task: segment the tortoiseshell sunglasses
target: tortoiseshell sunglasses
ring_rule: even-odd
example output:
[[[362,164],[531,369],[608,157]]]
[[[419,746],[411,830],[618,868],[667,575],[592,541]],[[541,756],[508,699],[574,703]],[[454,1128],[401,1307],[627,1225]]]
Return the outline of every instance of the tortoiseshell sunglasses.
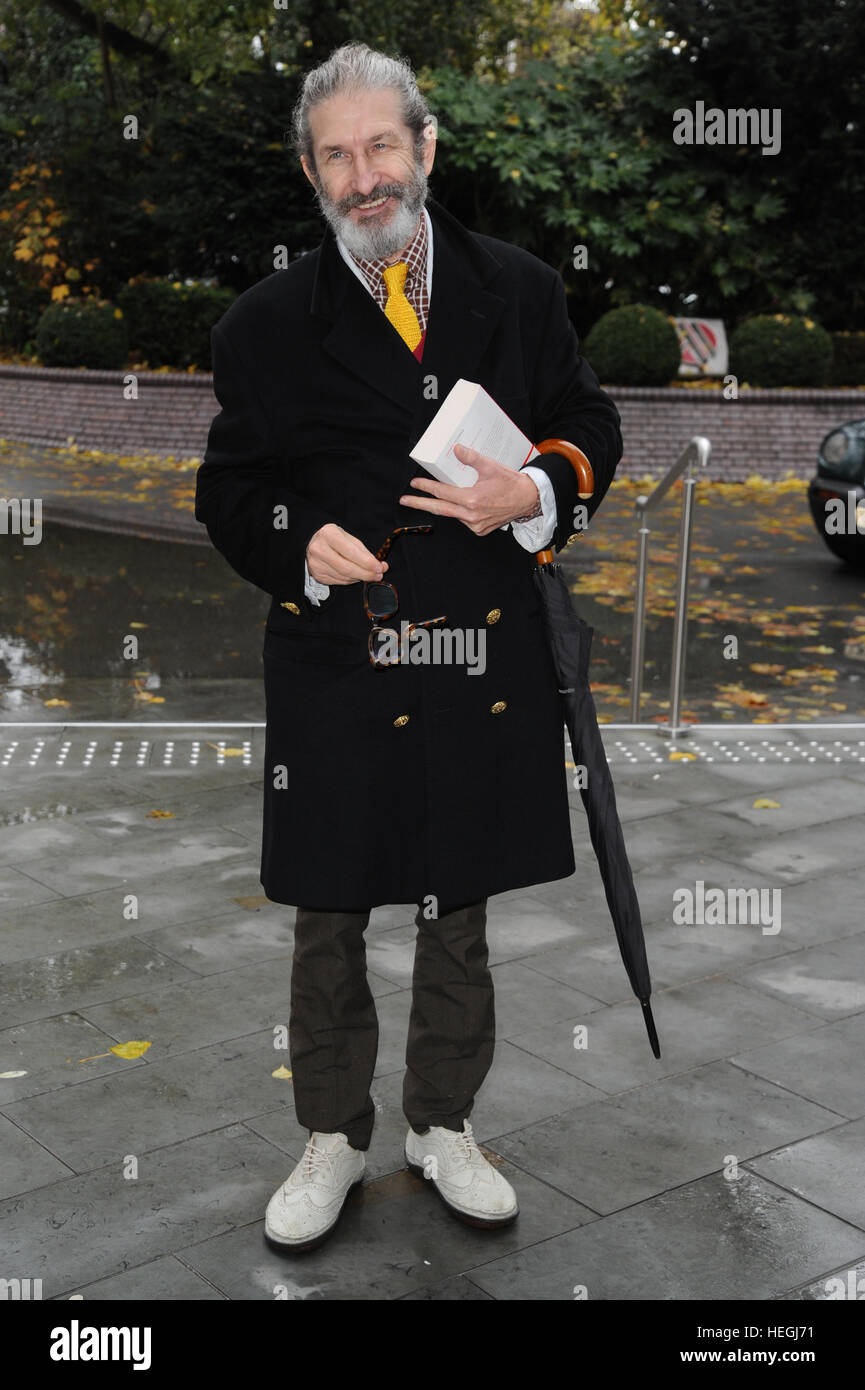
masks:
[[[373,624],[368,641],[369,659],[375,669],[383,669],[400,663],[403,646],[403,639],[419,628],[432,626],[446,621],[446,615],[421,622],[409,624],[404,632],[399,635],[396,657],[383,657],[384,650],[391,647],[394,630],[380,626],[377,620],[391,618],[397,613],[399,606],[398,590],[390,581],[365,581],[363,587],[363,605],[365,614]],[[376,553],[376,559],[384,560],[396,538],[401,535],[412,534],[430,534],[433,530],[432,524],[398,528],[388,537]]]

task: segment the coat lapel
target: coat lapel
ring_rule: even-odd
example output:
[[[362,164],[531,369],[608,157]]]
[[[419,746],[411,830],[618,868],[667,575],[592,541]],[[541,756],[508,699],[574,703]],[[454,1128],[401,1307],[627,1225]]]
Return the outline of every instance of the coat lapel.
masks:
[[[422,362],[418,362],[381,311],[376,302],[344,262],[329,225],[321,244],[309,312],[332,324],[321,346],[341,366],[362,380],[374,395],[385,396],[403,411],[413,445],[458,377],[472,378],[495,331],[506,304],[503,298],[485,287],[501,270],[501,262],[471,237],[464,227],[429,196],[426,203],[433,227],[433,274],[428,326]],[[435,397],[427,400],[426,384],[433,375],[437,381]]]

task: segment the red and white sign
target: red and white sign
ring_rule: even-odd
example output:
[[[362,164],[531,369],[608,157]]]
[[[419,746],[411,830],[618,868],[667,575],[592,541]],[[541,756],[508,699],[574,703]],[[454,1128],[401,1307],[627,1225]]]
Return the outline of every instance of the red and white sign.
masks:
[[[718,319],[688,318],[675,318],[674,322],[679,336],[681,352],[679,376],[689,377],[706,376],[725,376],[728,370],[728,348],[724,322]]]

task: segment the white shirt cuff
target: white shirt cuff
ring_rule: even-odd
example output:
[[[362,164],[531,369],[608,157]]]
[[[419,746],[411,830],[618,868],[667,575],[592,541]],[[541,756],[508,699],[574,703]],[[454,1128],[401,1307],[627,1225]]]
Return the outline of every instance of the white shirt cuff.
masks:
[[[306,561],[304,566],[305,576],[305,580],[304,591],[306,596],[315,606],[319,606],[320,601],[329,598],[330,586],[323,584],[316,580],[310,575]]]
[[[520,470],[532,478],[539,490],[542,514],[530,521],[510,523],[516,540],[526,549],[535,552],[546,548],[552,539],[556,528],[556,506],[553,486],[548,474],[543,469],[527,466]]]

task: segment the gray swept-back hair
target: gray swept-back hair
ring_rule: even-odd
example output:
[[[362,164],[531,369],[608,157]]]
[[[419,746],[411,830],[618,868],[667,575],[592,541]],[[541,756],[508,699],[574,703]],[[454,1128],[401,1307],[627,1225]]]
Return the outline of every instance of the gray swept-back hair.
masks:
[[[293,110],[290,142],[297,156],[303,155],[314,173],[318,174],[313,153],[309,116],[312,108],[334,96],[372,90],[393,89],[400,94],[403,122],[412,131],[415,159],[419,162],[424,145],[424,129],[431,120],[435,126],[435,120],[418,88],[414,73],[407,58],[394,58],[374,50],[362,42],[356,41],[344,45],[333,51],[326,61],[306,74],[298,99]]]

